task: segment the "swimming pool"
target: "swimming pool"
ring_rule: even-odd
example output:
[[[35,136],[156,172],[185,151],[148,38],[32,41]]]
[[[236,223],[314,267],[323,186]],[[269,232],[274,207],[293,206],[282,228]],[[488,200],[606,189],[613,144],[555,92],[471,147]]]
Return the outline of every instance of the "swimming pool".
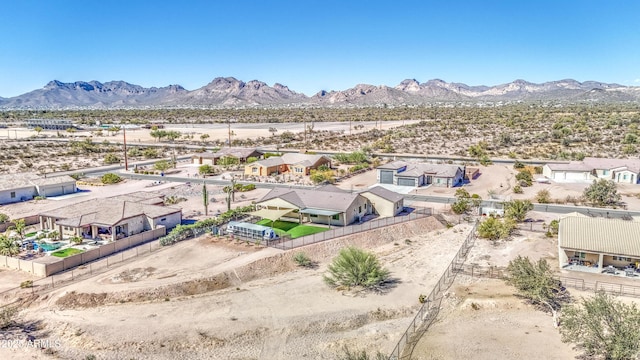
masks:
[[[36,250],[40,247],[41,248],[45,251],[53,251],[59,249],[62,245],[62,243],[53,243],[55,244],[43,243],[41,244],[34,242],[34,250]]]

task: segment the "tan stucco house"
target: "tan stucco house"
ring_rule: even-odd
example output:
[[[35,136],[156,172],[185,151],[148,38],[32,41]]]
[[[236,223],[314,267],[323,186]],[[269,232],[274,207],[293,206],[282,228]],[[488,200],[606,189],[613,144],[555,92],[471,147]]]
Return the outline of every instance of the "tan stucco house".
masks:
[[[465,166],[461,165],[423,163],[415,162],[407,162],[398,160],[377,167],[377,181],[381,184],[390,184],[402,186],[409,186],[418,187],[432,184],[436,186],[451,187],[458,186],[463,183],[465,174]]]
[[[78,236],[91,239],[106,239],[115,240],[127,237],[163,226],[170,229],[181,223],[182,217],[182,209],[162,206],[163,202],[162,197],[151,193],[140,192],[120,196],[96,200],[90,200],[52,210],[46,211],[39,214],[41,228],[57,230],[61,237],[66,236]]]
[[[563,163],[551,163],[543,165],[543,175],[547,178],[559,182],[590,182],[594,180],[602,179],[611,180],[618,183],[625,183],[636,184],[640,183],[640,159],[613,159],[588,157],[581,161],[575,161]]]
[[[378,215],[381,217],[392,217],[397,215],[404,210],[404,196],[380,186],[376,186],[365,191],[360,192],[360,194],[369,200],[373,209],[373,213]]]
[[[192,155],[191,159],[193,164],[204,165],[204,164],[213,165],[217,165],[220,159],[228,157],[237,159],[239,163],[246,163],[247,159],[254,157],[259,159],[263,157],[263,152],[255,148],[225,147],[214,153],[209,152],[205,152]]]
[[[278,157],[272,157],[254,162],[245,166],[245,175],[250,176],[268,176],[286,173],[293,175],[300,175],[309,176],[311,171],[323,165],[331,166],[331,159],[323,155],[316,155],[296,153],[286,153]]]

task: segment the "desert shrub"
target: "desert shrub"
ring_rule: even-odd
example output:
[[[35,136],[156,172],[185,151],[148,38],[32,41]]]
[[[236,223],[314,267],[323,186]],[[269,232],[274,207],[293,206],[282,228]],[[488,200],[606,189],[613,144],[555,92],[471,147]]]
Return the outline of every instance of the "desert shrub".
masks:
[[[4,330],[5,329],[11,326],[15,323],[15,318],[17,314],[17,308],[13,307],[7,306],[6,307],[0,308],[0,329]]]
[[[583,197],[588,201],[595,205],[602,206],[611,205],[615,205],[621,200],[621,196],[617,192],[617,187],[616,183],[611,180],[602,179],[598,181],[594,180],[592,184],[584,190]]]
[[[544,189],[542,190],[541,190],[536,193],[535,200],[538,203],[543,204],[547,204],[551,202],[551,199],[549,191],[545,189]]]
[[[526,165],[521,162],[517,160],[514,163],[513,168],[516,169],[523,169],[525,166]]]
[[[352,351],[349,347],[345,345],[342,350],[342,354],[338,356],[338,360],[385,360],[388,358],[383,354],[377,351],[376,355],[371,355],[365,350],[358,350]]]
[[[328,267],[328,273],[323,276],[324,280],[329,286],[336,287],[346,287],[361,286],[365,288],[374,290],[379,289],[390,280],[390,272],[382,267],[374,254],[354,247],[348,247],[341,250],[339,254]]]
[[[516,174],[516,179],[518,180],[520,185],[523,187],[527,187],[532,185],[533,179],[531,173],[527,170],[522,170],[524,171],[519,171],[517,175]]]
[[[533,204],[528,200],[511,200],[513,201],[506,202],[504,206],[505,210],[505,216],[506,216],[518,222],[524,221],[528,212],[529,211],[533,210]]]
[[[9,216],[3,213],[0,213],[0,223],[8,222],[9,220]]]
[[[33,287],[33,281],[31,280],[27,280],[20,283],[20,288],[29,288]]]
[[[522,194],[523,192],[522,187],[519,185],[515,185],[513,189],[513,192],[516,194]]]
[[[117,174],[111,173],[105,173],[101,178],[101,182],[104,184],[113,184],[121,182],[123,179],[119,176]]]
[[[256,188],[255,184],[246,184],[241,186],[240,191],[244,192],[249,191],[255,190]]]
[[[104,159],[104,163],[107,164],[116,164],[120,162],[121,160],[121,158],[115,154],[113,153],[109,153],[105,155]]]
[[[312,267],[313,263],[306,253],[303,252],[299,252],[294,255],[293,259],[296,264],[301,267],[305,267],[307,268]]]

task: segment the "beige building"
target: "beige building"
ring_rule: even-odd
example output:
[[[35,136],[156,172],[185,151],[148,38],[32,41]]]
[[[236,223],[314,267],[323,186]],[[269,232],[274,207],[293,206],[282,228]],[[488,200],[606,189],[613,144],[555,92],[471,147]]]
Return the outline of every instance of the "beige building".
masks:
[[[245,175],[250,176],[268,176],[277,175],[285,173],[296,175],[309,176],[311,171],[323,165],[331,166],[331,160],[327,157],[323,155],[315,155],[296,153],[287,153],[277,157],[272,157],[254,162],[245,166]]]
[[[558,241],[559,263],[561,268],[571,264],[593,267],[601,270],[605,267],[610,265],[621,269],[632,264],[636,268],[640,267],[640,222],[614,219],[568,216],[561,219],[559,223],[559,234]]]
[[[182,217],[181,209],[163,206],[163,197],[156,194],[142,192],[95,200],[90,200],[48,211],[39,214],[41,228],[57,230],[61,237],[66,236],[78,236],[90,239],[106,239],[115,240],[127,237],[163,226],[170,229],[181,223]]]
[[[209,165],[217,165],[220,159],[227,157],[237,159],[239,163],[245,163],[249,158],[254,157],[259,159],[263,157],[263,153],[255,148],[225,147],[214,153],[206,152],[195,154],[192,157],[192,163],[200,165],[208,164]]]
[[[392,217],[397,215],[404,210],[404,197],[399,194],[380,186],[377,186],[365,191],[359,193],[369,200],[373,209],[373,213],[383,217]]]
[[[362,195],[349,193],[336,188],[330,190],[317,190],[274,188],[256,203],[258,210],[256,215],[272,219],[281,218],[295,220],[301,223],[308,222],[331,225],[338,225],[345,226],[361,220],[364,216],[373,213],[370,201]]]
[[[75,193],[77,191],[76,180],[67,175],[46,177],[32,173],[12,173],[14,174],[0,175],[0,205],[17,202],[32,200],[35,196],[48,197],[53,197],[62,195]]]
[[[563,163],[552,163],[543,165],[543,175],[549,179],[559,182],[589,182],[600,179],[611,180],[618,183],[625,183],[636,184],[640,183],[640,159],[613,159],[588,157],[583,160]]]

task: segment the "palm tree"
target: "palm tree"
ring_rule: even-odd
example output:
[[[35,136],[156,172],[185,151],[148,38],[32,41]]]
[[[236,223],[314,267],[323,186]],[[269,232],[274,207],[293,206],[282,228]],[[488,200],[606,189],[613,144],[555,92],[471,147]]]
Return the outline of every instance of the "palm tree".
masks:
[[[20,239],[23,239],[26,226],[25,221],[24,219],[19,219],[15,220],[12,220],[13,225],[9,227],[10,230],[14,230],[18,235]]]
[[[528,211],[533,210],[533,204],[528,200],[514,200],[509,202],[505,203],[505,215],[513,219],[518,222],[521,222],[525,220]]]
[[[4,234],[0,234],[0,255],[7,256],[11,257],[20,253],[20,248],[18,244],[16,243],[14,239],[10,238]]]

